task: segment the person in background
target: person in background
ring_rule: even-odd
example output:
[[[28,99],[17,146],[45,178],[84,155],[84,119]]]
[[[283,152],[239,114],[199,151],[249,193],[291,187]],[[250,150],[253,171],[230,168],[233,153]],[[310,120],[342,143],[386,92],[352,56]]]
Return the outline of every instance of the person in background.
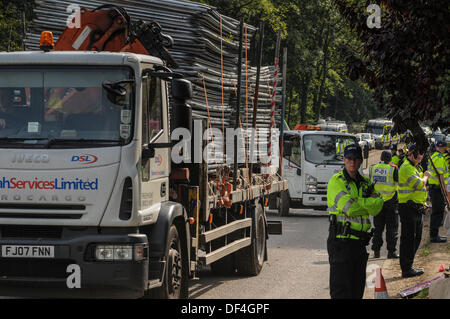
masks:
[[[430,174],[427,170],[424,174],[418,171],[417,165],[422,161],[423,155],[418,149],[415,144],[408,147],[408,155],[399,170],[398,202],[399,202],[398,208],[401,224],[400,247],[400,265],[402,272],[402,277],[407,278],[422,275],[425,271],[421,268],[414,268],[413,265],[415,255],[419,247],[422,236],[423,220],[423,215],[425,211],[424,205],[427,198],[427,193],[426,186]]]
[[[443,220],[445,207],[445,199],[443,196],[440,184],[444,185],[444,189],[446,189],[447,180],[450,175],[448,165],[445,156],[447,149],[446,141],[439,141],[436,145],[436,151],[431,156],[428,166],[431,175],[428,181],[432,207],[432,212],[430,218],[430,241],[433,243],[442,243],[447,241],[447,238],[439,236],[439,228],[441,225]]]
[[[11,88],[4,88],[0,90],[0,129],[5,129],[16,128],[24,121],[14,115],[14,109],[13,105],[14,97],[14,90]]]
[[[401,156],[397,155],[397,145],[392,145],[391,148],[391,152],[392,158],[391,162],[398,167],[399,167],[400,157]]]
[[[327,186],[327,202],[330,219],[329,235],[327,242],[327,248],[330,266],[330,295],[332,299],[362,299],[365,287],[368,256],[366,246],[370,243],[371,235],[368,231],[371,227],[370,216],[376,216],[381,210],[384,202],[380,195],[375,191],[369,179],[359,174],[358,170],[363,162],[362,151],[359,145],[351,144],[344,148],[344,170],[332,176]]]
[[[388,254],[387,257],[390,259],[399,257],[396,251],[398,236],[398,225],[397,202],[398,174],[398,169],[396,165],[390,163],[391,161],[391,153],[388,151],[383,151],[381,155],[381,161],[380,163],[370,167],[369,174],[370,181],[375,185],[375,190],[381,194],[384,202],[382,210],[378,215],[374,217],[374,225],[375,227],[374,236],[372,240],[372,249],[374,252],[374,258],[380,258],[380,249],[383,244],[383,239],[382,237],[385,226],[386,228],[386,238]]]

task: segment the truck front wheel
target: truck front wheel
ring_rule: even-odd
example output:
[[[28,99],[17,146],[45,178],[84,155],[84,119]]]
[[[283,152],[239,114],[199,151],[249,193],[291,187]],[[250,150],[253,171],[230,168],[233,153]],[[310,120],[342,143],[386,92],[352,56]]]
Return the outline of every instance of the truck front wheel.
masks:
[[[290,203],[290,197],[288,189],[280,193],[279,213],[279,216],[285,217],[289,215]]]
[[[151,297],[162,299],[174,299],[187,298],[187,278],[183,278],[186,276],[185,264],[183,261],[183,256],[181,240],[176,225],[171,225],[168,236],[168,242],[166,254],[166,262],[162,287],[154,289],[151,294]]]

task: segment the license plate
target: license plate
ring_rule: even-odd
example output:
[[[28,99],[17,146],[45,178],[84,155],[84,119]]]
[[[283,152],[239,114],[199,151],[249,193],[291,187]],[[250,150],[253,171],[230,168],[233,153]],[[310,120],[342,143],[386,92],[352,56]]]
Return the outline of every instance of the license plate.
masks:
[[[2,245],[2,257],[15,258],[54,258],[54,246],[42,246],[20,245]]]

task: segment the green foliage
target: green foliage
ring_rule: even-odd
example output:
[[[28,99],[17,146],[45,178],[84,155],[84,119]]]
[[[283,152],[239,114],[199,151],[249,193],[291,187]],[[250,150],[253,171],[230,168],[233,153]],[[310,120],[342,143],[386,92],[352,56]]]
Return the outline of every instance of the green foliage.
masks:
[[[447,127],[450,120],[449,103],[450,43],[449,39],[450,23],[450,2],[446,0],[417,0],[413,1],[405,0],[380,0],[376,1],[344,0],[334,0],[340,12],[352,27],[358,38],[363,44],[359,51],[347,52],[348,73],[351,79],[362,79],[374,90],[377,103],[395,123],[395,131],[402,132],[410,129],[416,142],[423,151],[427,147],[428,143],[418,121],[427,121],[434,127]],[[361,17],[368,3],[375,3],[380,5],[383,13],[381,27],[370,29]]]
[[[34,1],[20,0],[0,0],[0,51],[15,51],[23,49],[22,43],[24,31],[30,24],[33,14]]]

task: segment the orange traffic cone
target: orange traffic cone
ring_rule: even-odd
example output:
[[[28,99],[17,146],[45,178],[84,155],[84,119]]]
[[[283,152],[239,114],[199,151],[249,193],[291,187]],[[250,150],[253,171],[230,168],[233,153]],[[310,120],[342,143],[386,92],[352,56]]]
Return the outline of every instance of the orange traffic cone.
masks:
[[[389,299],[389,298],[386,287],[385,281],[381,272],[381,268],[377,268],[376,271],[375,289],[374,298],[377,299]]]

